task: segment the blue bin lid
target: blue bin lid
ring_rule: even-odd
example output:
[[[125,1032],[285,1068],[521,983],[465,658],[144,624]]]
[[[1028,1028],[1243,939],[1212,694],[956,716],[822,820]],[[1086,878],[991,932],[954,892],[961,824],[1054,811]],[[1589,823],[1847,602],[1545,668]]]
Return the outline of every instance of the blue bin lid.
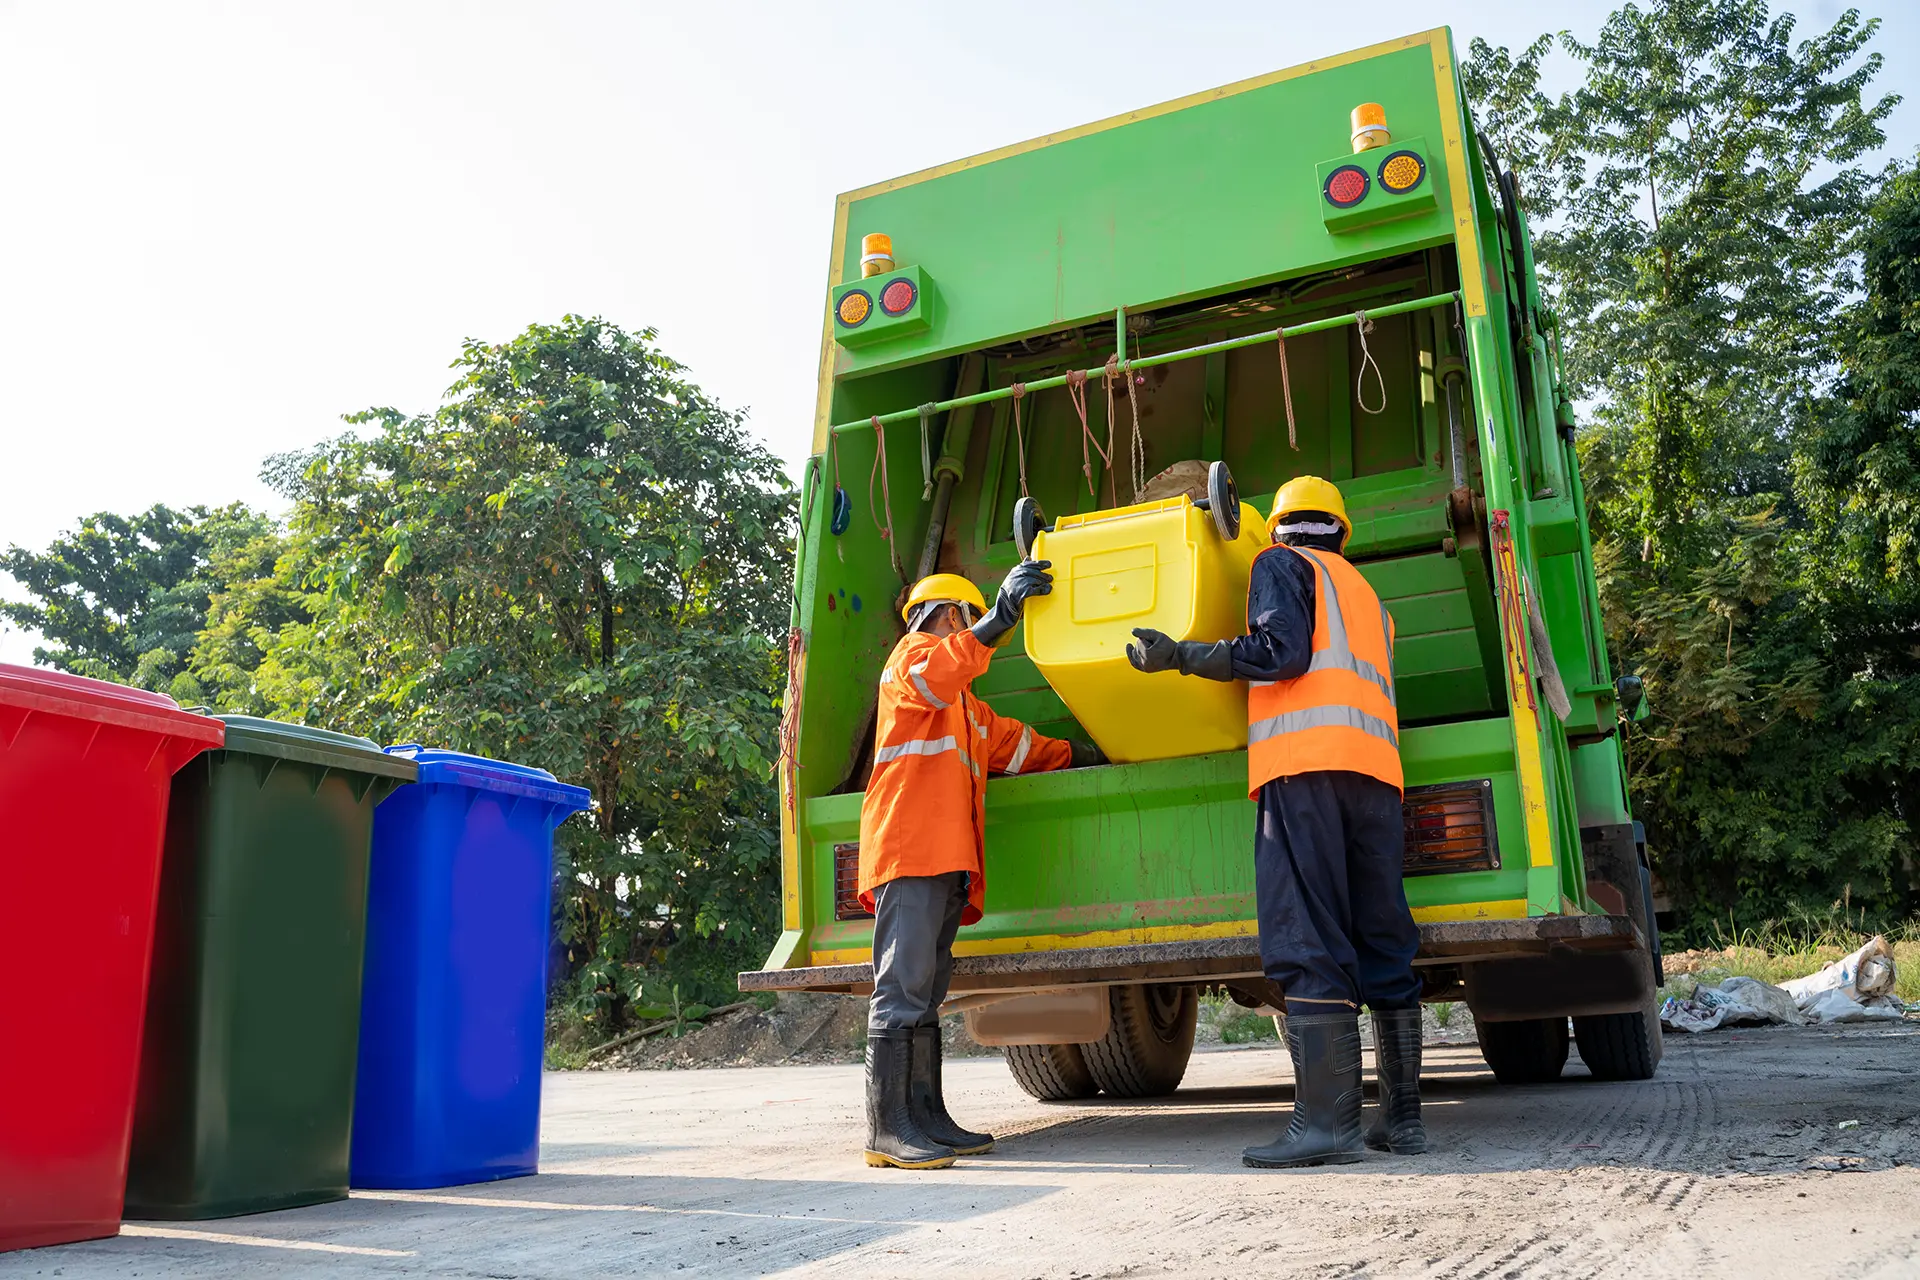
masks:
[[[536,799],[564,808],[568,814],[591,808],[592,800],[589,789],[560,782],[547,770],[450,750],[425,748],[417,744],[402,744],[384,748],[387,754],[412,760],[419,766],[418,784],[453,784]]]

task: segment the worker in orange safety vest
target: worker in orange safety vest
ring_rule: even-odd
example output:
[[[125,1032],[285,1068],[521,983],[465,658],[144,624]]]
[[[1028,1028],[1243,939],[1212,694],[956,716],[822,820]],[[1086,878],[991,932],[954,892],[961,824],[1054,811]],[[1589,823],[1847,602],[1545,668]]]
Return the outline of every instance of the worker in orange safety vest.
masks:
[[[991,1149],[993,1137],[959,1128],[946,1111],[942,1090],[939,1009],[948,988],[956,929],[981,918],[984,900],[984,806],[987,773],[1012,775],[1104,763],[1098,748],[1039,735],[1018,721],[999,716],[972,694],[970,685],[989,665],[994,646],[1020,620],[1026,599],[1052,591],[1048,561],[1024,561],[1008,574],[990,611],[974,584],[957,574],[932,574],[915,585],[902,612],[909,632],[894,648],[880,676],[874,763],[861,808],[858,894],[862,906],[874,912],[874,980],[867,1045],[867,1165],[934,1169]]]
[[[1220,642],[1175,641],[1156,630],[1138,629],[1128,657],[1140,671],[1174,670],[1211,680],[1249,680],[1249,794],[1258,801],[1255,853],[1256,910],[1264,973],[1285,993],[1287,1039],[1294,1063],[1296,1100],[1288,1128],[1277,1141],[1242,1152],[1250,1167],[1279,1167],[1357,1161],[1366,1145],[1411,1155],[1427,1147],[1420,1114],[1421,982],[1412,967],[1419,940],[1403,886],[1404,833],[1391,617],[1372,587],[1342,553],[1352,529],[1340,490],[1324,479],[1303,475],[1280,488],[1268,521],[1274,543],[1255,558],[1250,575],[1247,635]],[[1363,1136],[1359,1009],[1363,1001],[1372,1011],[1382,1114]]]

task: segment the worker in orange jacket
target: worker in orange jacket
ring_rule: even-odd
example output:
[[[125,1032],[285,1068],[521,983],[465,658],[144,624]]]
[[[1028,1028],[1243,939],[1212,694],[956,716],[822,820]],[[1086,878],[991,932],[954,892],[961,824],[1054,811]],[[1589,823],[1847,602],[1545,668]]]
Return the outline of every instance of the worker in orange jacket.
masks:
[[[991,1135],[963,1130],[948,1115],[942,1094],[939,1008],[947,993],[956,930],[982,917],[984,897],[984,811],[986,775],[1048,771],[1105,761],[1095,747],[1044,737],[1017,721],[998,716],[971,693],[971,683],[988,668],[994,645],[1019,621],[1026,599],[1051,592],[1049,561],[1024,561],[1007,576],[990,611],[976,586],[957,574],[934,574],[916,583],[902,612],[909,632],[894,648],[880,677],[874,762],[861,809],[858,892],[861,905],[874,912],[874,978],[867,1046],[868,1165],[910,1168],[944,1168],[958,1155],[984,1153],[994,1144]]]
[[[1418,1091],[1421,1039],[1420,980],[1411,966],[1419,943],[1403,886],[1404,833],[1391,617],[1371,586],[1341,553],[1352,530],[1339,489],[1323,478],[1295,477],[1279,490],[1268,523],[1274,542],[1255,559],[1250,576],[1247,635],[1218,643],[1173,640],[1159,632],[1139,628],[1127,652],[1135,668],[1249,683],[1249,790],[1258,803],[1255,849],[1256,910],[1264,972],[1285,994],[1287,1038],[1295,1069],[1295,1106],[1286,1132],[1273,1143],[1246,1149],[1242,1159],[1252,1167],[1282,1167],[1358,1160],[1365,1144],[1407,1155],[1426,1150]],[[1363,1001],[1372,1012],[1382,1113],[1363,1137],[1359,1008]]]

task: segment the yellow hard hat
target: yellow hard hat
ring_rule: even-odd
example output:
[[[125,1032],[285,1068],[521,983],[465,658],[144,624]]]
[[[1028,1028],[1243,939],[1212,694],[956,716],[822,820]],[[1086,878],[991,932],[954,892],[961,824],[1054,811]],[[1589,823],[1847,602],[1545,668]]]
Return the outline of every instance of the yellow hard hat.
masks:
[[[1352,528],[1341,493],[1333,483],[1316,476],[1298,476],[1288,481],[1278,490],[1267,524],[1270,533],[1284,516],[1295,512],[1310,511],[1329,513],[1338,521],[1347,536],[1351,536]]]
[[[920,605],[936,601],[949,601],[970,606],[976,618],[986,613],[986,605],[981,591],[969,580],[960,574],[938,573],[923,578],[914,585],[902,609],[902,619],[911,625],[913,614]]]

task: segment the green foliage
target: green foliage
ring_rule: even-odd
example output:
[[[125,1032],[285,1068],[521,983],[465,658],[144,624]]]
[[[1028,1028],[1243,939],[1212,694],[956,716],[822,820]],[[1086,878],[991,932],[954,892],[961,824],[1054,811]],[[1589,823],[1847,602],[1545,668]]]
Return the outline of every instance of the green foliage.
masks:
[[[541,766],[594,791],[597,812],[562,829],[560,928],[575,970],[573,991],[579,1012],[617,1023],[627,1002],[656,1003],[654,988],[683,983],[694,1000],[719,1003],[768,945],[777,899],[778,837],[772,771],[780,694],[794,499],[776,460],[651,344],[655,335],[570,316],[558,325],[536,325],[506,344],[467,343],[446,402],[429,415],[374,409],[348,419],[363,430],[269,465],[269,475],[294,502],[286,545],[250,547],[252,573],[220,596],[193,670],[270,714],[352,729],[384,741],[414,740]]]
[[[0,616],[23,628],[38,631],[50,644],[35,648],[35,660],[71,672],[169,693],[184,703],[198,703],[204,699],[201,685],[188,672],[188,656],[206,622],[211,598],[227,588],[237,548],[274,535],[271,519],[238,503],[216,509],[194,507],[178,512],[160,504],[130,518],[105,512],[84,517],[77,528],[38,552],[14,546],[0,556],[0,567],[29,592],[30,602],[0,602]]]
[[[1221,1041],[1227,1044],[1239,1044],[1279,1040],[1278,1031],[1271,1016],[1255,1014],[1249,1010],[1235,1008],[1220,1023]]]
[[[1772,17],[1764,0],[1671,0],[1615,12],[1592,44],[1544,37],[1517,55],[1476,42],[1465,78],[1523,192],[1543,277],[1561,319],[1569,373],[1594,422],[1579,439],[1609,641],[1623,668],[1644,675],[1653,712],[1627,739],[1636,813],[1646,821],[1657,868],[1695,934],[1732,914],[1748,925],[1787,912],[1816,914],[1842,899],[1890,920],[1911,910],[1915,891],[1914,785],[1920,778],[1920,684],[1914,680],[1915,386],[1915,205],[1911,172],[1891,183],[1861,167],[1896,99],[1866,97],[1881,59],[1864,51],[1876,27],[1848,10],[1828,30],[1796,43],[1791,16]],[[1580,87],[1555,99],[1539,90],[1541,63],[1557,49],[1581,65]]]

